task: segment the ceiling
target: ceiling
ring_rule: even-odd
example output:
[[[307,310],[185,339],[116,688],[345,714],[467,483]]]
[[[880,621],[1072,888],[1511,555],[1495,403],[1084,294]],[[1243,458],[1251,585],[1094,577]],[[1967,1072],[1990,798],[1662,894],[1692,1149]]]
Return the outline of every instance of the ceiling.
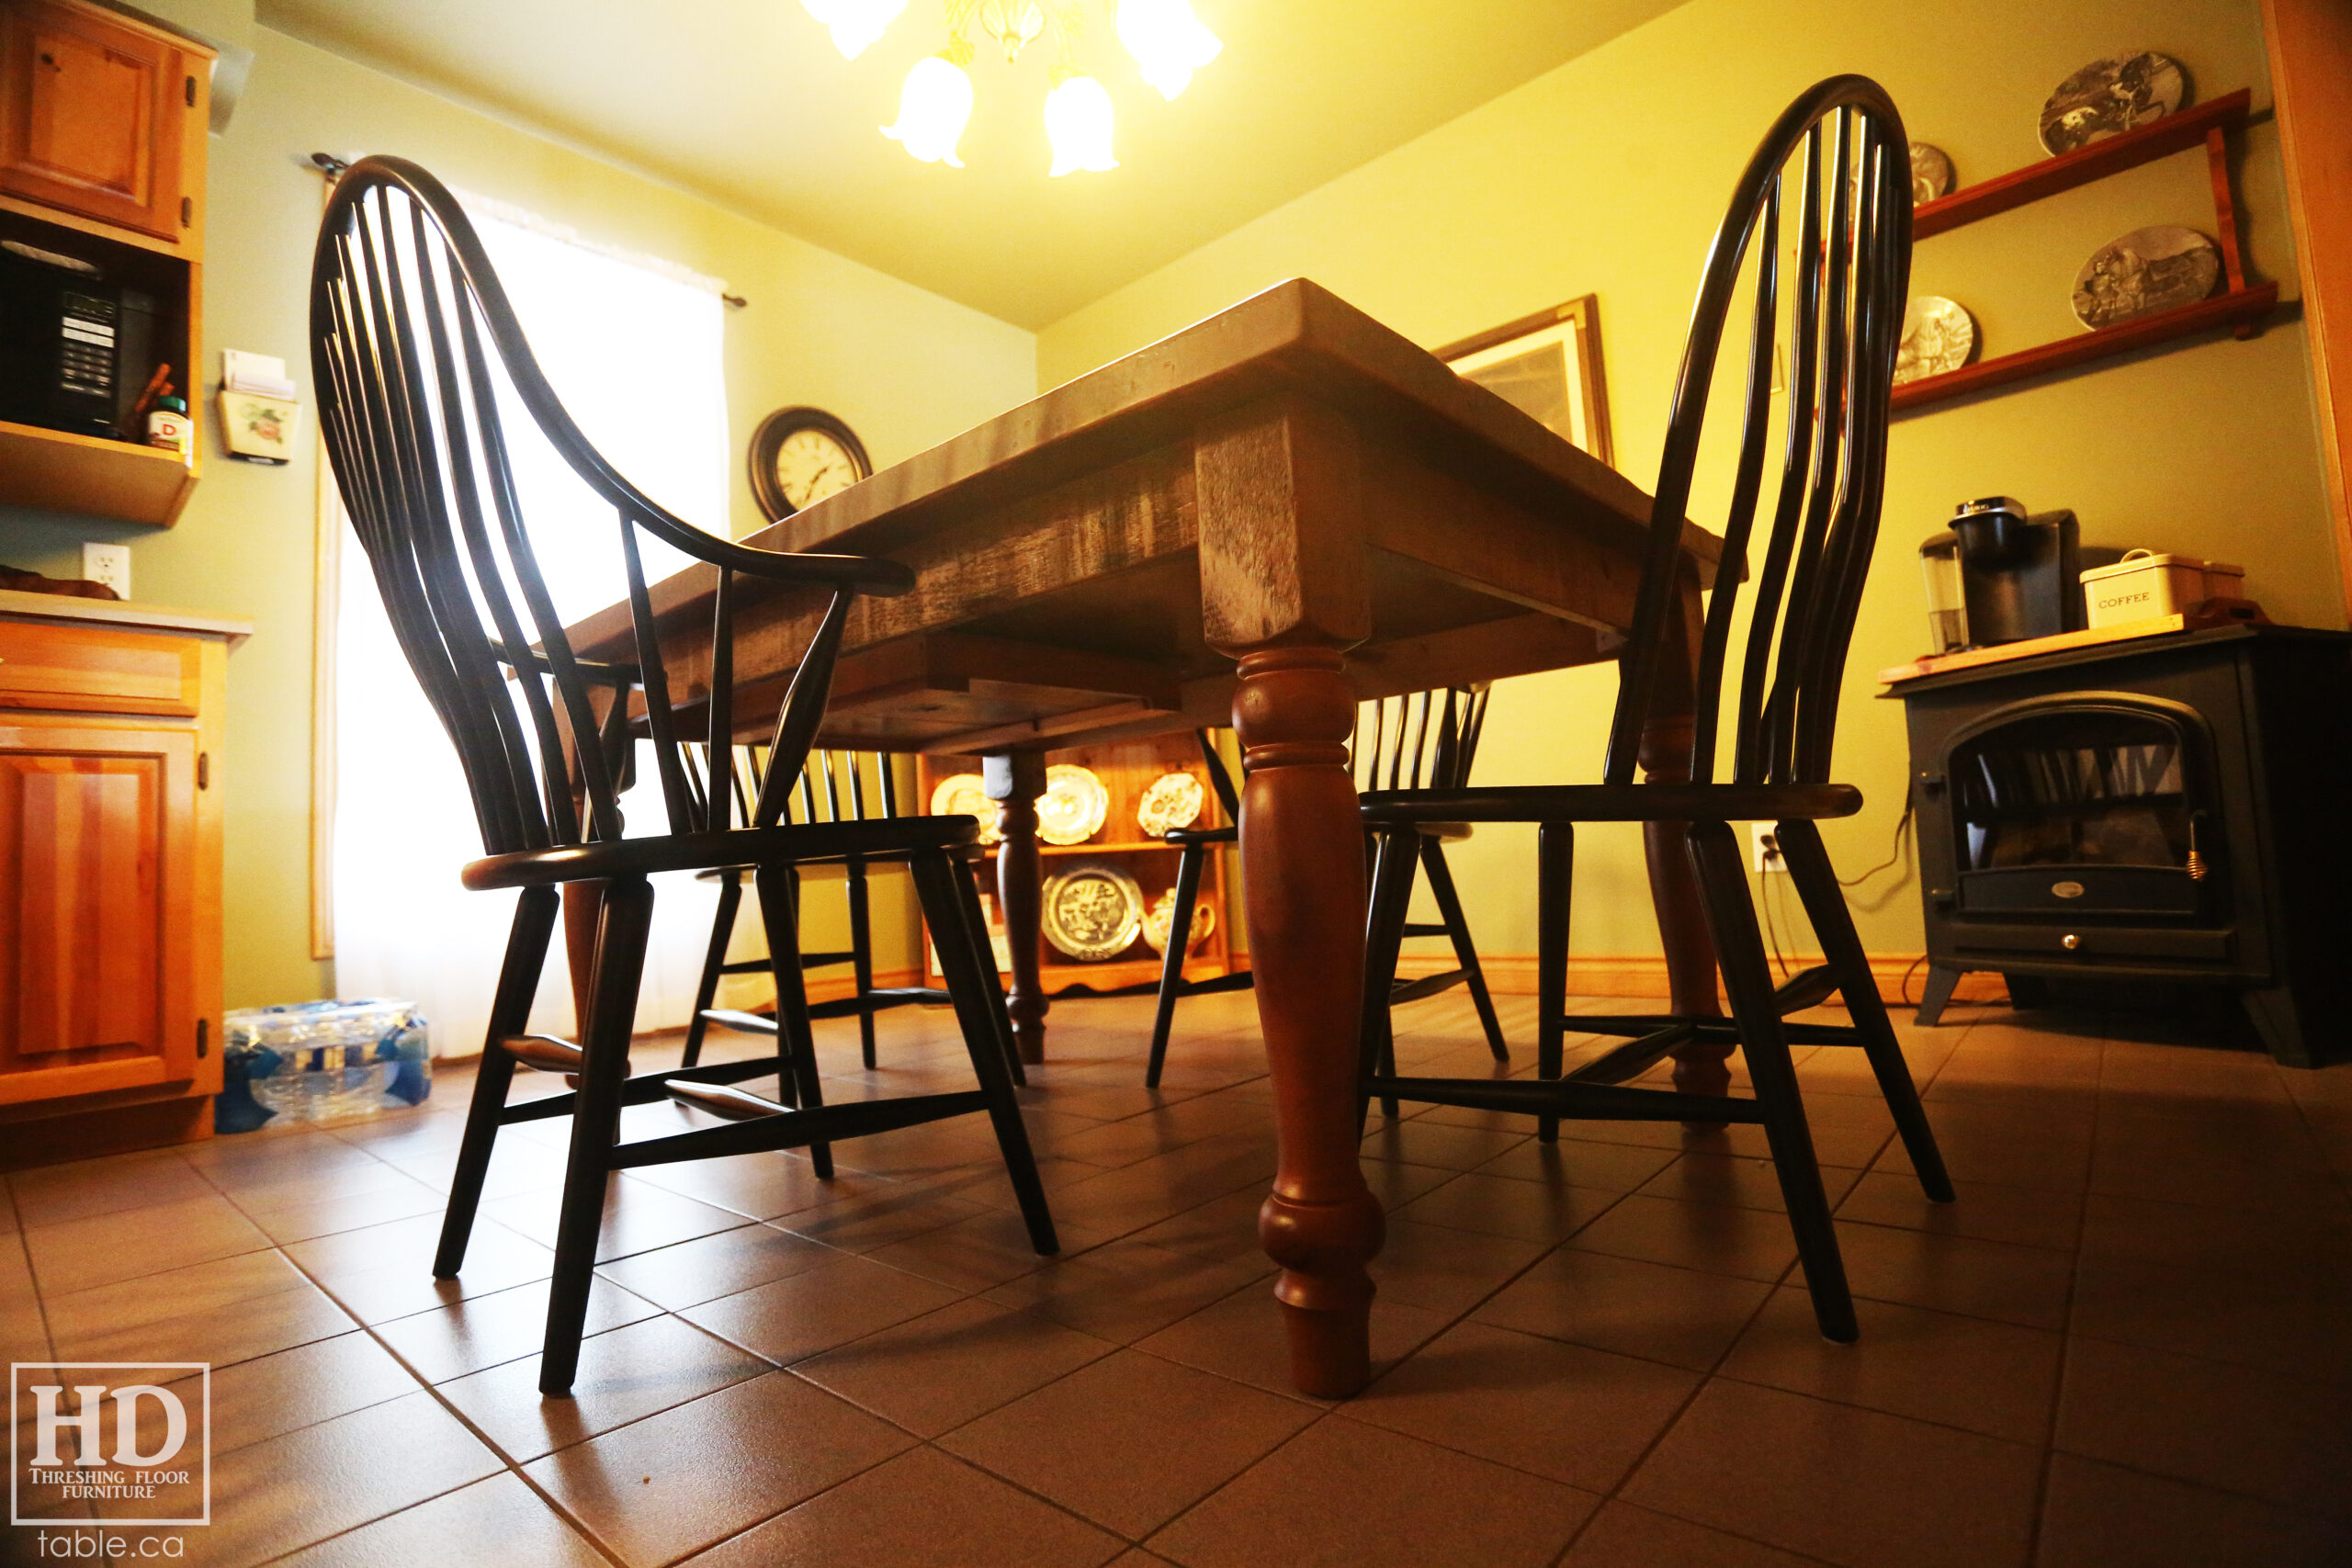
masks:
[[[1193,0],[1226,50],[1173,104],[1145,85],[1111,28],[1109,0],[1092,4],[1079,56],[1114,98],[1119,170],[1050,179],[1041,112],[1051,45],[1041,39],[1009,68],[985,38],[971,67],[978,104],[960,150],[966,169],[919,164],[877,131],[896,118],[899,84],[910,66],[945,40],[939,0],[917,0],[857,62],[845,61],[797,0],[259,0],[261,23],[546,132],[1010,322],[1035,330],[1262,213],[1668,10],[1681,0]]]

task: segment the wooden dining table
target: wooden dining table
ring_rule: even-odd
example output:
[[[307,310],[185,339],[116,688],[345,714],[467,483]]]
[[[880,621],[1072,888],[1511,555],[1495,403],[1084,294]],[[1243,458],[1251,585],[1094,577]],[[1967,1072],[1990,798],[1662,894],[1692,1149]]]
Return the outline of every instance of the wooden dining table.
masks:
[[[1046,1059],[1046,1001],[1037,976],[1040,887],[1035,811],[1047,750],[1232,724],[1246,759],[1239,839],[1248,946],[1274,1099],[1279,1163],[1259,1222],[1299,1389],[1337,1398],[1369,1378],[1370,1262],[1383,1243],[1384,1217],[1360,1170],[1356,1076],[1366,896],[1363,838],[1347,751],[1359,701],[1610,660],[1633,619],[1651,505],[1637,485],[1317,284],[1293,279],[1074,380],[749,536],[761,547],[866,553],[906,562],[917,582],[903,597],[859,599],[849,616],[821,744],[984,757],[989,793],[1000,805],[999,898],[1012,941],[1008,1004],[1023,1059]],[[743,740],[761,739],[824,606],[803,594],[738,602],[731,673]],[[1714,964],[1678,830],[1648,829],[1652,889],[1678,1013],[1716,1013]],[[1690,741],[1688,660],[1721,542],[1685,524],[1681,679],[1662,679],[1641,755],[1651,779],[1687,778]],[[670,671],[684,702],[708,696],[710,569],[695,568],[653,589]],[[1676,1082],[1698,1093],[1723,1090],[1726,1048],[1700,1045],[1679,1058]],[[625,604],[574,628],[582,654],[626,639]]]

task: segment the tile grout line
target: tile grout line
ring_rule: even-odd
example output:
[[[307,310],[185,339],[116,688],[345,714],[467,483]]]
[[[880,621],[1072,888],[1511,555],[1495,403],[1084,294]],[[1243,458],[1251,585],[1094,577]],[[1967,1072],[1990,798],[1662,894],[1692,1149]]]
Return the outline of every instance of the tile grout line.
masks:
[[[530,1477],[520,1463],[466,1415],[376,1330],[378,1325],[360,1322],[349,1307],[332,1289],[326,1281],[289,1257],[288,1263],[341,1310],[351,1315],[359,1331],[364,1334],[418,1383],[419,1387],[495,1457],[509,1473],[514,1474],[560,1518],[571,1524],[597,1551],[618,1568],[629,1568],[626,1560],[608,1547],[584,1522],[572,1515]],[[435,1499],[426,1497],[353,1527],[356,1530]],[[320,1543],[312,1540],[295,1550],[304,1550]],[[478,1481],[464,1483],[468,1485],[478,1484]],[[450,1488],[451,1493],[464,1488]],[[435,1497],[448,1494],[435,1494]]]
[[[56,1337],[51,1321],[47,1294],[41,1288],[38,1272],[34,1265],[22,1207],[15,1191],[13,1180],[0,1179],[0,1191],[5,1191],[16,1226],[14,1239],[24,1262],[27,1283],[32,1293],[34,1308],[40,1318],[46,1354],[52,1359],[58,1355]]]
[[[2075,1342],[2073,1307],[2082,1268],[2084,1228],[2087,1224],[2089,1182],[2096,1179],[2107,1087],[2108,1040],[2103,1036],[2099,1043],[2098,1073],[2094,1082],[2090,1145],[2088,1152],[2083,1225],[2078,1225],[2073,1265],[2068,1270],[2056,1376],[2044,1422],[2044,1437],[2029,1517],[2026,1547],[2028,1562],[2039,1558],[2048,1507],[2052,1477]]]
[[[1770,1304],[1773,1298],[1800,1266],[1799,1260],[1792,1260],[1771,1285],[1736,1333],[1729,1337],[1724,1347],[1670,1418],[1663,1424],[1639,1455],[1624,1470],[1604,1498],[1601,1507],[1596,1509],[1577,1529],[1555,1561],[1555,1564],[1564,1562],[1610,1502],[1623,1501],[1623,1491],[1640,1472],[1709,1386],[1721,1375],[1721,1369],[1737,1345]],[[1928,1081],[1930,1086],[1965,1042],[1967,1031],[1963,1030],[1962,1038],[1934,1071],[1929,1074]],[[1688,1520],[1707,1529],[1718,1528],[1697,1520]],[[1671,1517],[1683,1517],[1662,1510],[1654,1510]],[[1777,1550],[1782,1550],[1774,1543],[1761,1542]],[[1924,1100],[1925,1090],[1923,1087],[1917,1090]],[[1645,1506],[1629,1503],[1628,1506]]]

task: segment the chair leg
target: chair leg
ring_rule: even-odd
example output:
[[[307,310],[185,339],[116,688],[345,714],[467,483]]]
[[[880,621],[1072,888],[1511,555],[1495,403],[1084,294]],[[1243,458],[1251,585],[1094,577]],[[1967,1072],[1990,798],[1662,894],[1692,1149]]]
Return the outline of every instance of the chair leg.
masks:
[[[955,865],[956,891],[964,908],[974,954],[989,1006],[989,1019],[1013,1085],[1026,1088],[1025,1067],[1020,1059],[999,970],[988,939],[986,919],[979,901],[977,881],[980,859],[957,854],[950,856]]]
[[[1058,1241],[1006,1064],[1008,1055],[988,995],[970,917],[977,897],[967,902],[956,886],[970,875],[947,852],[928,852],[915,855],[910,862],[920,902],[935,938],[943,973],[1032,1243],[1039,1256],[1057,1253]]]
[[[1538,831],[1539,932],[1538,974],[1537,1077],[1555,1080],[1563,1076],[1565,1020],[1575,831],[1571,823],[1541,823]],[[1549,1144],[1558,1140],[1559,1117],[1546,1114],[1538,1117],[1538,1140]]]
[[[519,898],[477,1075],[434,1267],[435,1278],[455,1278],[462,1266],[515,1066],[514,1059],[496,1045],[502,1038],[524,1032],[561,900],[557,888],[525,888]]]
[[[1184,990],[1183,966],[1208,845],[1187,843],[1181,849],[1170,935],[1158,997],[1145,1088],[1157,1089],[1160,1083],[1176,1001]]]
[[[607,883],[599,922],[591,989],[592,1011],[581,1036],[583,1058],[559,1220],[539,1382],[542,1394],[566,1396],[575,1377],[614,1148],[618,1137],[621,1100],[653,901],[652,888],[643,877],[616,878]]]
[[[1433,836],[1422,838],[1421,860],[1445,927],[1495,1061],[1508,1063],[1509,1053],[1441,841]]]
[[[1418,831],[1409,828],[1372,835],[1377,845],[1371,881],[1359,1046],[1359,1127],[1369,1114],[1369,1081],[1374,1077],[1396,1077],[1392,1010],[1389,1003],[1408,913],[1415,869],[1419,862]],[[1383,1114],[1394,1121],[1400,1110],[1396,1099],[1383,1097]]]
[[[871,1006],[873,985],[872,947],[866,868],[862,857],[852,855],[845,862],[845,880],[851,933],[852,957],[855,996],[862,1005],[858,1015],[863,1066],[870,1071],[876,1067],[875,1013]]]
[[[740,908],[741,894],[741,873],[730,869],[721,873],[721,888],[712,932],[687,1031],[681,1064],[682,1068],[696,1066],[707,1024],[703,1013],[713,1005]]]
[[[797,1109],[815,1109],[822,1104],[813,1035],[798,949],[797,877],[790,868],[762,867],[755,873],[754,883],[761,908],[776,992],[778,1077],[780,1099]],[[834,1170],[829,1143],[808,1145],[812,1167],[820,1179],[831,1179]]]
[[[1785,1040],[1739,844],[1727,822],[1699,822],[1688,829],[1688,847],[1739,1037],[1821,1331],[1832,1342],[1851,1343],[1860,1334],[1842,1259],[1808,1130],[1792,1058]]]
[[[1937,1202],[1953,1201],[1955,1194],[1896,1034],[1894,1031],[1815,824],[1809,820],[1779,824],[1778,840],[1811,922],[1833,967],[1871,1066],[1927,1197]]]

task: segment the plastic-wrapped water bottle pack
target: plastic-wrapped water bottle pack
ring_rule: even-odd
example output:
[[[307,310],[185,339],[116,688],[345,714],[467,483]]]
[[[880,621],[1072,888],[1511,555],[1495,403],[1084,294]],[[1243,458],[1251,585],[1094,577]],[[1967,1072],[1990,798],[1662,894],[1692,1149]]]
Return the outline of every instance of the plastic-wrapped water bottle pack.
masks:
[[[215,1129],[221,1134],[252,1131],[280,1116],[293,1122],[362,1117],[420,1104],[431,1093],[428,1025],[412,1003],[390,998],[307,1002],[235,1010],[225,1014],[224,1086],[216,1101]]]

